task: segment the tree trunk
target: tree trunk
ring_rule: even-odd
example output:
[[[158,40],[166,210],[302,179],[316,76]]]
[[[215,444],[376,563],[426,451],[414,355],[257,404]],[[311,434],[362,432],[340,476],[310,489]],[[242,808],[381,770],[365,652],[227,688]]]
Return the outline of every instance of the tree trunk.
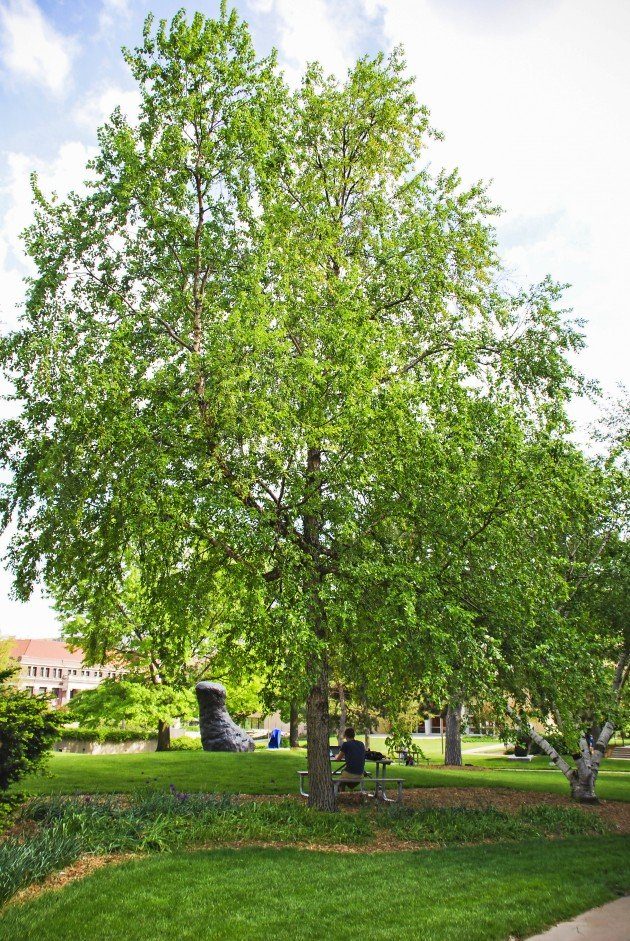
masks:
[[[571,797],[581,802],[597,804],[599,801],[595,792],[595,785],[597,773],[590,767],[579,760],[576,763],[576,769],[570,781],[571,791]]]
[[[446,715],[445,736],[445,756],[444,761],[445,765],[462,765],[461,735],[461,722],[463,707],[463,703],[449,703],[447,709]]]
[[[297,704],[293,701],[290,704],[290,709],[289,724],[290,728],[289,735],[289,743],[291,748],[295,748],[299,747],[299,712]]]
[[[364,734],[365,746],[366,750],[370,750],[370,739],[371,731],[369,723],[364,726]]]
[[[548,755],[551,760],[562,772],[569,782],[572,798],[584,803],[599,803],[595,790],[600,763],[615,727],[610,721],[606,721],[591,754],[585,738],[581,736],[580,743],[580,753],[572,756],[575,762],[575,768],[571,767],[549,742],[534,729],[525,718],[517,719],[527,735]],[[508,706],[508,713],[515,719],[515,712]]]
[[[308,806],[323,811],[333,812],[337,810],[331,774],[331,766],[329,754],[329,720],[328,679],[325,665],[321,665],[319,673],[319,677],[309,691],[306,706],[308,787],[309,792]]]
[[[157,746],[156,751],[166,751],[170,749],[170,724],[159,719],[158,727]]]
[[[347,723],[347,709],[345,695],[345,687],[340,683],[338,688],[339,694],[339,718],[337,736],[338,747],[341,747],[344,741],[345,730]]]
[[[322,811],[333,811],[337,809],[331,774],[329,746],[329,686],[328,663],[326,653],[326,624],[321,592],[325,569],[322,562],[321,547],[323,524],[317,504],[321,491],[321,449],[310,446],[307,451],[306,474],[306,490],[312,497],[316,509],[308,509],[303,516],[304,535],[310,560],[306,588],[310,596],[310,608],[313,632],[320,646],[321,653],[309,661],[307,674],[313,681],[307,696],[306,711],[307,739],[307,764],[309,775],[309,792],[308,805]]]

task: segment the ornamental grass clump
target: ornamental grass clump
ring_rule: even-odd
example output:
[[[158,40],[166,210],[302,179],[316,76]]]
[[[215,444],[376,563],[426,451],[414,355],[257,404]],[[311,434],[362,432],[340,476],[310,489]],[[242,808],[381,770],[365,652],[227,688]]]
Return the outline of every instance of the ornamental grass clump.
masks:
[[[292,800],[274,802],[264,801],[247,802],[233,807],[228,819],[214,823],[207,831],[206,839],[219,841],[234,839],[266,842],[334,844],[361,844],[372,838],[374,833],[373,820],[367,812],[348,814],[325,814]]]
[[[599,816],[574,807],[541,806],[523,808],[514,815],[492,807],[416,807],[363,808],[353,813],[324,814],[288,798],[279,801],[241,800],[225,795],[182,792],[172,784],[168,792],[149,790],[128,795],[84,795],[33,798],[20,809],[16,819],[19,835],[0,841],[0,905],[21,888],[41,879],[85,854],[101,855],[128,852],[166,852],[185,847],[239,843],[310,844],[322,846],[362,845],[374,839],[377,826],[388,829],[400,840],[441,845],[522,840],[606,833],[609,828]]]
[[[291,800],[272,803],[265,801],[235,802],[230,796],[180,792],[172,784],[169,792],[147,791],[124,798],[115,795],[37,798],[24,805],[20,819],[35,821],[65,834],[78,835],[85,852],[102,853],[151,850],[156,851],[204,842],[231,842],[237,840],[334,843],[361,843],[373,836],[373,826],[367,814],[345,814],[323,815]]]
[[[0,843],[0,904],[4,903],[19,890],[42,880],[51,873],[62,868],[75,860],[81,854],[81,840],[77,834],[63,835],[57,827],[39,831],[25,838],[9,838]]]
[[[381,824],[392,830],[402,840],[442,845],[505,841],[578,835],[597,835],[609,832],[609,827],[600,817],[575,807],[542,806],[521,808],[515,815],[500,810],[493,806],[474,808],[466,806],[438,807],[427,806],[415,808],[400,806],[383,810],[379,816]]]
[[[602,835],[610,832],[610,826],[597,814],[586,811],[576,806],[559,807],[552,805],[540,805],[529,807],[525,806],[520,809],[518,816],[521,822],[532,835],[566,837],[576,835]]]

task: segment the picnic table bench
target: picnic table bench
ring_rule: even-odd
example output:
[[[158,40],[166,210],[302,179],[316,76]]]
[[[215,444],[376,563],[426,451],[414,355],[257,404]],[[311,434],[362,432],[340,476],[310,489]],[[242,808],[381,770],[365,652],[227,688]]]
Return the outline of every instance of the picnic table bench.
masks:
[[[402,803],[403,796],[402,791],[404,779],[388,777],[384,774],[373,777],[364,777],[355,781],[346,779],[333,772],[331,776],[335,798],[338,794],[340,786],[347,785],[356,785],[357,791],[367,797],[371,797],[385,801]],[[300,795],[307,798],[309,793],[305,789],[309,771],[298,771]],[[397,785],[397,794],[395,798],[387,797],[386,790],[389,785]]]
[[[407,755],[411,755],[413,760],[413,764],[417,766],[420,762],[424,762],[428,767],[430,760],[423,752],[421,748],[417,747],[412,747],[409,749],[400,749],[396,751],[390,751],[389,754],[391,758],[396,760],[400,764],[405,764],[406,762]]]

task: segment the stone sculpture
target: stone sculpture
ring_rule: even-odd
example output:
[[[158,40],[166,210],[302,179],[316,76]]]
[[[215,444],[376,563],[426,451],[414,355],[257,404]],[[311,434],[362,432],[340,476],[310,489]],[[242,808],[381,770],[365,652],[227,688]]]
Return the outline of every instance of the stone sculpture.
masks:
[[[199,706],[199,715],[201,742],[204,750],[211,751],[219,751],[242,752],[254,750],[254,742],[251,737],[232,720],[226,708],[226,691],[224,686],[218,683],[203,681],[196,684],[196,693]]]

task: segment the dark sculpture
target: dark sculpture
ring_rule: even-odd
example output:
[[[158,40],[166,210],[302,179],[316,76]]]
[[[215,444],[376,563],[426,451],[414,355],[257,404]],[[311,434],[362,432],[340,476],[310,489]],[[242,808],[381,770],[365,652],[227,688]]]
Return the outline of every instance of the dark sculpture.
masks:
[[[226,691],[224,686],[218,683],[204,681],[196,684],[196,693],[199,705],[199,715],[201,742],[204,750],[211,751],[219,751],[242,752],[254,750],[255,745],[251,737],[232,720],[226,708]]]

